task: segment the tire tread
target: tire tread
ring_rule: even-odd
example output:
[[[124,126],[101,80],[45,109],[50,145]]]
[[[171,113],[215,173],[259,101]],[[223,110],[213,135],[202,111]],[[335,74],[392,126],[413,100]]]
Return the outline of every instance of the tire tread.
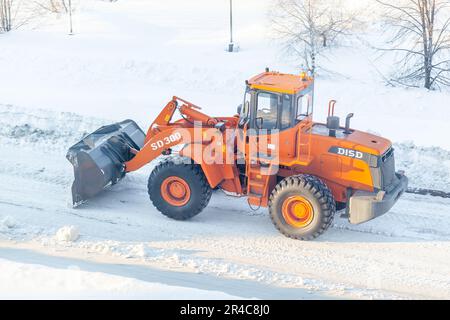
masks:
[[[331,225],[334,219],[336,208],[335,201],[331,191],[328,187],[322,180],[315,176],[306,174],[301,174],[288,177],[284,179],[278,184],[276,185],[269,198],[269,208],[271,220],[275,226],[281,233],[289,238],[306,241],[315,239],[325,232]],[[272,204],[275,199],[281,192],[288,187],[297,187],[306,189],[310,191],[318,201],[320,203],[322,214],[322,218],[320,228],[312,234],[306,236],[294,235],[288,232],[279,225],[275,220],[272,208]]]
[[[177,156],[172,156],[164,159],[154,168],[148,180],[148,193],[153,204],[163,215],[176,220],[187,220],[199,214],[208,204],[212,195],[212,190],[200,166],[192,162],[190,159]],[[172,210],[167,210],[167,203],[161,198],[152,198],[153,189],[157,184],[154,182],[162,171],[168,170],[177,166],[181,166],[183,170],[190,171],[199,181],[201,190],[196,190],[193,192],[199,192],[200,198],[199,204],[195,208],[178,212],[175,215]]]

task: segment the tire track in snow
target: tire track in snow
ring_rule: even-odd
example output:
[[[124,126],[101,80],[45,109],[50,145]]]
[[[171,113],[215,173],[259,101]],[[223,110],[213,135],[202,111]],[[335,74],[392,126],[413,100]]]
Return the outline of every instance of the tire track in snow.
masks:
[[[419,188],[408,188],[407,193],[415,194],[420,195],[427,195],[435,197],[448,198],[450,198],[450,193],[448,192],[443,191],[439,190],[435,190]]]

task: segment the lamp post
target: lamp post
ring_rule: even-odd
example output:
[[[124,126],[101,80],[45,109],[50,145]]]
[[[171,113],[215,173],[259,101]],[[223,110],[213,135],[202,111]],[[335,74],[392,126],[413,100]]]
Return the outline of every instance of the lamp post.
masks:
[[[69,11],[69,20],[70,28],[69,35],[73,35],[73,31],[72,14],[72,1],[70,0],[68,1]]]
[[[229,17],[230,25],[230,41],[228,49],[229,52],[233,52],[233,46],[234,48],[233,39],[233,24],[232,7],[232,0],[230,0],[229,3],[230,3],[229,8],[230,6],[230,19]]]

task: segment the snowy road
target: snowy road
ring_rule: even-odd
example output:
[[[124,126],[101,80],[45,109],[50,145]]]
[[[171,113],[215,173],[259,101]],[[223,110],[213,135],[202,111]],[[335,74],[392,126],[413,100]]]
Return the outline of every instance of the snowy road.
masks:
[[[450,298],[450,199],[406,194],[387,215],[361,226],[352,226],[345,220],[337,217],[333,226],[325,235],[313,242],[301,242],[288,239],[280,235],[273,226],[265,210],[253,212],[247,207],[245,200],[226,197],[219,191],[214,194],[210,204],[202,214],[187,222],[170,221],[163,216],[151,205],[146,192],[146,180],[151,168],[127,176],[123,181],[80,208],[73,209],[70,205],[71,166],[64,157],[66,149],[85,131],[97,126],[96,120],[79,119],[74,115],[66,115],[54,122],[54,115],[30,114],[18,109],[2,108],[1,113],[4,121],[0,134],[0,258],[16,262],[41,264],[49,267],[66,268],[74,264],[86,271],[96,270],[141,280],[224,292],[231,295],[249,298],[306,298],[327,297],[352,298]],[[68,225],[77,226],[81,236],[77,241],[67,243],[56,240],[55,234],[58,229]],[[7,119],[15,116],[14,125]],[[79,126],[88,123],[87,129]]]

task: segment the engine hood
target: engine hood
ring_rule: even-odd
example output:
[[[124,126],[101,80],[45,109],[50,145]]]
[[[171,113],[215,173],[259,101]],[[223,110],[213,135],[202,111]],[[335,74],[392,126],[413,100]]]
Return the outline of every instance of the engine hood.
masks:
[[[312,133],[317,135],[326,136],[333,140],[334,144],[338,146],[347,148],[378,156],[383,155],[386,151],[390,149],[392,145],[391,141],[382,137],[372,134],[365,132],[352,129],[350,134],[344,134],[345,129],[341,128],[336,131],[336,137],[329,137],[329,131],[325,124],[317,123],[314,124]]]
[[[385,153],[392,145],[391,141],[382,137],[376,135],[361,131],[354,131],[350,134],[346,136],[342,139],[354,145],[354,149],[370,153],[376,155],[381,155]]]

